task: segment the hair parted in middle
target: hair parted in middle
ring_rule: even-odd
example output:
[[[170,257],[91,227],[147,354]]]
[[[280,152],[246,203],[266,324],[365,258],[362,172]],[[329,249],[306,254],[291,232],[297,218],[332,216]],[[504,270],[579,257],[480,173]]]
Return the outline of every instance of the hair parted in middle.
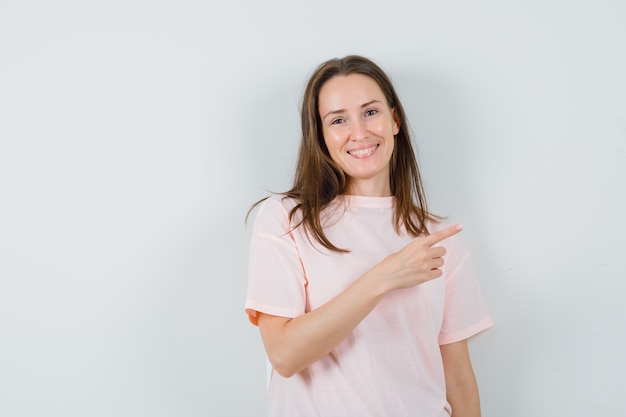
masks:
[[[299,221],[293,228],[304,227],[321,245],[330,250],[340,252],[348,252],[348,250],[336,247],[325,235],[320,214],[335,198],[346,191],[348,179],[342,169],[332,160],[324,140],[319,109],[319,96],[322,86],[333,77],[354,74],[361,74],[372,78],[381,89],[389,106],[395,113],[394,117],[399,126],[399,131],[395,137],[395,144],[390,163],[390,185],[396,208],[394,226],[397,233],[404,227],[409,234],[416,236],[429,233],[427,226],[428,220],[437,221],[437,217],[428,212],[424,189],[412,144],[405,112],[390,79],[380,67],[368,58],[356,55],[350,55],[343,58],[333,58],[323,63],[314,71],[305,88],[301,110],[301,124],[302,134],[294,180],[292,188],[282,195],[299,201],[289,214],[291,222],[299,211]]]

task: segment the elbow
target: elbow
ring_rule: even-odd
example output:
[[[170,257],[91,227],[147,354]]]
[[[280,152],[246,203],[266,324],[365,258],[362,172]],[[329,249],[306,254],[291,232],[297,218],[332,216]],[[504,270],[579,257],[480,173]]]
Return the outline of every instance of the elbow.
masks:
[[[274,370],[280,375],[284,378],[290,378],[296,374],[296,373],[298,373],[293,370],[288,368],[281,368],[273,367]]]
[[[293,361],[288,359],[289,358],[285,355],[277,352],[273,354],[268,354],[268,357],[273,369],[281,376],[285,378],[290,378],[296,374],[305,367],[298,367]]]

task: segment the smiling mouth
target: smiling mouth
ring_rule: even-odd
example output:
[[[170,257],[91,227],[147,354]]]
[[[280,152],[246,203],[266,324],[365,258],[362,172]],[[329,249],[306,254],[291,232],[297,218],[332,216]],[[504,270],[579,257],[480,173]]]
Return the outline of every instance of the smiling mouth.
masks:
[[[370,155],[375,152],[379,145],[378,144],[371,147],[356,150],[348,151],[348,154],[355,157],[360,158],[366,157]]]

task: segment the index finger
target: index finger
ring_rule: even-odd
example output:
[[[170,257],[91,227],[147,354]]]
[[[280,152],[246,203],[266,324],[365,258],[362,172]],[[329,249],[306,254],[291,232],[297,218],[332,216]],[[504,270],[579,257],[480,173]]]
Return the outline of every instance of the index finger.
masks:
[[[448,227],[444,229],[438,231],[424,238],[424,241],[427,245],[432,246],[460,232],[463,228],[463,224],[457,224]]]

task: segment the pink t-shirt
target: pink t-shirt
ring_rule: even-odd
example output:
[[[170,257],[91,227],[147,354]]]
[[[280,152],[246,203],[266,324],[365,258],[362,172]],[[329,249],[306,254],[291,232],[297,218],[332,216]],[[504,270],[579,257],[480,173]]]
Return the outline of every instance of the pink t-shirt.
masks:
[[[447,248],[442,277],[414,287],[389,293],[352,333],[331,352],[291,378],[284,378],[274,371],[268,393],[269,417],[401,417],[406,416],[449,417],[451,408],[446,399],[445,380],[439,346],[465,339],[491,326],[492,321],[483,300],[468,252],[458,237],[454,236],[440,243]],[[292,231],[288,218],[295,201],[274,195],[264,202],[258,210],[250,246],[249,283],[245,308],[251,322],[256,325],[256,311],[278,316],[296,317],[323,305],[347,287],[388,255],[401,249],[415,238],[403,232],[399,236],[393,228],[395,198],[391,197],[371,197],[339,196],[323,214],[326,236],[339,248],[349,249],[350,253],[336,253],[324,248],[299,227]],[[430,232],[438,230],[442,225],[430,224]]]

